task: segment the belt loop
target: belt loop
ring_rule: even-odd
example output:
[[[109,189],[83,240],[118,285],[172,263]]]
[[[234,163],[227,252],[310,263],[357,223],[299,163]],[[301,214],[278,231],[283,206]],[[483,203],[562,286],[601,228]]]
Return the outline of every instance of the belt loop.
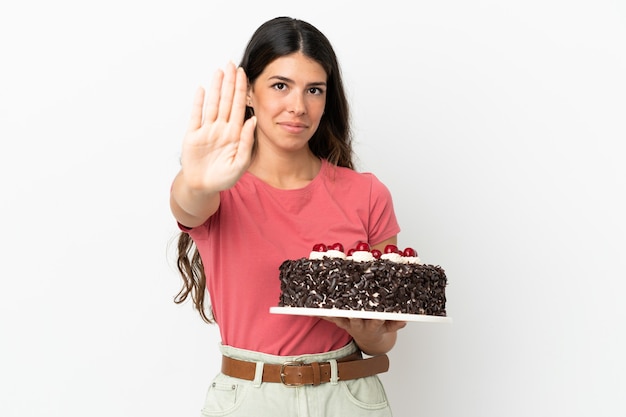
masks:
[[[318,362],[313,362],[309,365],[311,365],[313,373],[313,385],[315,386],[320,385],[321,381],[320,363]]]
[[[330,359],[329,361],[331,369],[330,384],[333,385],[337,385],[338,383],[338,373],[337,360],[333,359]]]
[[[259,360],[256,364],[255,375],[252,386],[256,387],[256,388],[260,387],[262,382],[263,372],[264,363],[260,361]]]

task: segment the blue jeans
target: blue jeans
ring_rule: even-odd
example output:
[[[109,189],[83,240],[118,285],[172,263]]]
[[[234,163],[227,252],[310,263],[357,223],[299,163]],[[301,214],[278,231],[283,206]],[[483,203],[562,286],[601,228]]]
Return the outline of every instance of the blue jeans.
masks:
[[[231,377],[221,373],[216,376],[208,390],[201,416],[262,417],[324,417],[328,416],[339,417],[349,416],[354,417],[391,417],[392,415],[382,383],[377,376],[373,376],[345,381],[337,380],[335,371],[331,377],[331,382],[313,386],[288,387],[280,383],[268,382],[261,382],[262,369],[263,363],[281,364],[288,361],[321,362],[331,362],[355,352],[358,348],[352,343],[342,348],[328,353],[298,356],[277,356],[221,345],[222,354],[236,359],[257,362],[255,381],[250,381]]]

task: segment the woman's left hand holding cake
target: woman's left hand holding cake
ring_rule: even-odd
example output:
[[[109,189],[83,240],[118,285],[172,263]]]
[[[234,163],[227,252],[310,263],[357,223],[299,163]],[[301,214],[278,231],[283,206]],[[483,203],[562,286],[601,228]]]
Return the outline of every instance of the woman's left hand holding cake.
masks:
[[[404,321],[396,321],[372,319],[347,318],[337,317],[323,317],[323,319],[334,323],[339,327],[345,330],[354,338],[355,342],[364,353],[372,356],[388,353],[395,344],[397,336],[397,331],[405,327],[407,323]]]

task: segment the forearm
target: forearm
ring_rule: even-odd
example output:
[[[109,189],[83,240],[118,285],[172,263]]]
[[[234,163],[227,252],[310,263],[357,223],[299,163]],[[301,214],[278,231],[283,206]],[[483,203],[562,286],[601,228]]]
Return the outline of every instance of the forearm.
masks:
[[[177,221],[181,224],[188,227],[195,227],[202,224],[213,214],[217,211],[220,201],[219,196],[219,192],[207,192],[193,189],[185,183],[184,176],[181,170],[176,177],[172,185],[170,196],[170,207],[173,214]]]

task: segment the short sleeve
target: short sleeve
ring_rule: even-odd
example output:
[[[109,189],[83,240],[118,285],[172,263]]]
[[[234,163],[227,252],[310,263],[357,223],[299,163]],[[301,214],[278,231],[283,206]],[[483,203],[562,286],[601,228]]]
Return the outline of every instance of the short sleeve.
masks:
[[[369,240],[372,244],[376,244],[396,235],[401,231],[395,214],[392,197],[389,190],[375,175],[371,174],[371,183],[369,229]]]

